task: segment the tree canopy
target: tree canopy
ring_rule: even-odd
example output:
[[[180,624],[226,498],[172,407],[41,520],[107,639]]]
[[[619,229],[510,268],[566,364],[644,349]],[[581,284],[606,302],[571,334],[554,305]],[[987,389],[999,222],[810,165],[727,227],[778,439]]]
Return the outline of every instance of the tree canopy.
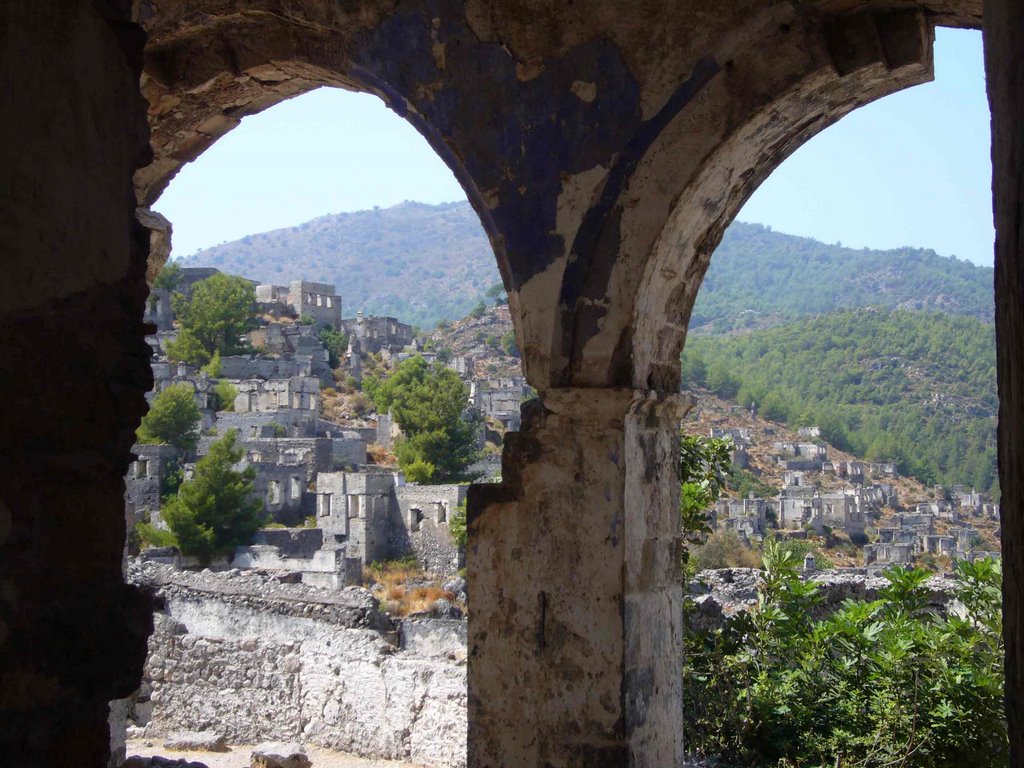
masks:
[[[456,478],[474,458],[475,422],[464,417],[469,398],[466,387],[455,372],[437,363],[429,365],[422,356],[417,355],[402,362],[391,375],[384,379],[368,378],[364,384],[364,389],[381,413],[392,412],[404,435],[396,449],[401,468],[413,467],[418,480]],[[424,464],[433,465],[434,471],[428,471]]]
[[[994,326],[972,318],[918,311],[863,309],[833,313],[732,337],[691,336],[682,359],[685,383],[706,386],[725,399],[733,399],[745,408],[756,402],[759,415],[795,426],[818,425],[831,444],[872,461],[895,461],[901,473],[912,475],[926,483],[963,484],[997,492],[995,434],[997,407]]]
[[[171,444],[182,454],[193,450],[198,440],[201,414],[195,402],[194,387],[190,384],[183,382],[168,387],[156,395],[141,423],[137,430],[137,441],[143,444]]]
[[[223,437],[212,444],[209,453],[197,461],[192,478],[182,483],[177,495],[168,501],[162,509],[162,514],[183,554],[197,556],[206,562],[215,554],[230,552],[235,547],[250,543],[255,532],[263,524],[265,516],[261,502],[253,496],[255,472],[251,466],[240,472],[233,467],[242,457],[243,451],[235,445],[236,431],[231,429]]]
[[[169,359],[200,365],[208,363],[215,354],[228,355],[245,352],[249,349],[243,335],[252,325],[255,297],[253,285],[242,277],[218,273],[194,285],[190,297],[176,292],[172,297],[172,305],[180,325],[178,337],[166,347]]]

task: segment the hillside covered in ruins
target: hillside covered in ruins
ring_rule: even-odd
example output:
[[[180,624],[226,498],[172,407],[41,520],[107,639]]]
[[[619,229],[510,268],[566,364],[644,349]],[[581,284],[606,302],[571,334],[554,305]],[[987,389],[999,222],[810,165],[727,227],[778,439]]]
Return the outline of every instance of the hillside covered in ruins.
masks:
[[[749,408],[753,402],[762,415],[796,426],[817,424],[835,445],[872,461],[894,461],[902,472],[929,483],[968,484],[987,491],[996,491],[995,459],[996,392],[994,327],[972,318],[935,312],[890,311],[870,309],[827,314],[769,328],[726,337],[692,336],[684,354],[684,377],[692,384],[708,387],[719,395]]]
[[[489,243],[475,213],[466,202],[431,205],[409,202],[388,208],[327,215],[297,226],[251,235],[180,259],[182,266],[213,267],[268,283],[279,282],[287,275],[305,275],[309,280],[339,285],[347,299],[346,313],[390,315],[425,328],[463,317],[500,280]],[[757,224],[733,223],[714,255],[691,318],[691,329],[713,333],[766,326],[803,316],[865,306],[938,310],[992,322],[992,270],[927,250],[907,247],[889,250],[853,249],[780,233]]]
[[[392,207],[323,216],[293,227],[253,235],[211,248],[180,260],[183,266],[215,267],[230,274],[241,274],[267,284],[302,275],[314,282],[335,284],[344,292],[346,316],[356,312],[397,317],[408,323],[425,327],[464,316],[500,278],[487,237],[469,203],[431,205],[409,201]]]

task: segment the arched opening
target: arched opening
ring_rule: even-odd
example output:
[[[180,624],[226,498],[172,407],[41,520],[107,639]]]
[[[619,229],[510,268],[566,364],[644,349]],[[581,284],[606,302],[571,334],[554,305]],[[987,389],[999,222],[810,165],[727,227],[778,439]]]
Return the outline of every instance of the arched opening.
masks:
[[[855,584],[892,566],[920,566],[952,576],[958,560],[968,563],[1000,556],[996,462],[996,369],[990,270],[921,248],[861,249],[865,242],[821,243],[780,234],[776,220],[761,221],[770,227],[735,224],[716,251],[692,312],[684,355],[683,386],[699,400],[683,431],[733,441],[724,468],[732,473],[710,519],[716,531],[705,545],[694,547],[698,567],[742,569],[705,574],[700,609],[691,608],[684,690],[689,749],[759,764],[770,754],[800,761],[797,751],[831,728],[849,733],[867,723],[801,717],[815,706],[787,710],[783,695],[773,703],[782,717],[761,710],[764,680],[792,672],[788,650],[777,655],[758,684],[737,654],[765,652],[759,643],[774,632],[757,621],[708,619],[719,607],[726,615],[760,594],[767,612],[782,606],[770,578],[780,578],[779,549],[830,604],[829,570],[837,569]],[[976,187],[945,196],[934,180],[921,185],[923,197],[935,189],[936,216],[951,220],[971,210],[982,217],[971,253],[991,261],[987,204],[972,209],[970,198],[986,200],[991,171],[987,150],[988,104],[984,101],[980,33],[938,31],[935,60],[937,82],[952,67],[973,67],[975,94],[944,96],[934,108],[978,106],[974,127],[958,113],[956,138],[967,143],[980,134]],[[829,131],[841,136],[823,153],[815,153],[814,138],[787,162],[799,161],[802,152],[817,159],[818,176],[804,163],[799,183],[817,197],[817,206],[844,199],[843,212],[858,221],[872,215],[868,205],[858,210],[846,189],[832,195],[830,187],[857,184],[856,172],[835,174],[844,150],[866,167],[875,162],[871,146],[857,146],[855,122],[878,126],[871,111],[901,98],[895,95],[852,114]],[[970,729],[993,747],[981,760],[996,765],[1007,759],[1001,683],[968,706],[964,714],[992,726]],[[878,218],[884,219],[909,186],[892,163],[893,176],[878,168],[871,177],[880,188]],[[828,700],[828,662],[815,669],[810,650],[797,663],[821,689],[795,694],[802,701]],[[957,395],[972,403],[973,425],[942,406],[944,386],[967,381]],[[980,631],[975,641],[997,647],[982,664],[1003,674],[999,626]],[[824,635],[851,616],[817,608],[806,629]],[[941,46],[962,44],[964,35],[975,44],[970,62],[943,59]],[[988,579],[989,600],[978,600],[978,611],[1000,610],[998,576]],[[742,700],[749,720],[733,719],[719,701]],[[903,141],[931,125],[907,113]],[[769,575],[756,593],[751,568],[760,566],[762,548]],[[921,223],[898,232],[892,246],[910,244]],[[953,739],[934,748],[963,756],[970,747]],[[989,565],[964,565],[958,583],[966,583]],[[841,739],[831,743],[832,759],[852,759]],[[887,634],[885,598],[871,604]],[[927,222],[913,201],[905,214],[908,221]],[[910,379],[929,391],[919,408]],[[791,616],[808,610],[795,601],[780,609]],[[928,150],[936,158],[950,145],[952,137]],[[750,633],[744,642],[729,634],[741,625]],[[947,302],[937,294],[982,297]],[[930,366],[942,375],[931,381],[920,374]],[[814,227],[815,203],[803,209]],[[941,290],[925,275],[942,276]],[[885,726],[891,734],[900,729],[895,719]],[[909,378],[900,374],[905,365],[916,370]],[[919,738],[930,727],[917,720]],[[755,200],[762,212],[772,205]]]
[[[189,495],[185,486],[161,497],[153,509],[131,508],[143,521],[144,546],[176,534],[180,556],[145,547],[131,568],[132,578],[164,595],[141,689],[129,706],[130,735],[161,741],[179,731],[212,730],[242,751],[262,741],[300,738],[310,746],[436,765],[464,765],[466,729],[464,628],[465,586],[458,587],[463,556],[445,509],[465,508],[465,488],[452,473],[470,471],[465,461],[424,475],[398,451],[413,435],[392,436],[389,425],[404,427],[403,414],[381,409],[370,387],[405,375],[404,362],[420,359],[436,385],[461,390],[463,403],[448,417],[464,424],[456,450],[490,460],[472,471],[499,472],[497,462],[476,449],[478,422],[521,401],[527,390],[510,346],[463,325],[513,332],[489,241],[463,195],[458,183],[414,130],[372,96],[323,87],[249,118],[177,173],[145,216],[160,223],[161,245],[175,249],[156,277],[146,316],[158,329],[151,338],[157,390],[185,382],[201,395],[203,433],[195,450],[180,456],[186,483],[201,475],[219,445],[234,438],[236,483],[249,483],[264,523],[254,534],[209,558],[195,558],[174,517],[161,514]],[[195,360],[181,340],[193,332],[192,307],[206,300],[206,287],[230,279],[254,307],[232,348]],[[292,692],[283,711],[215,671],[245,666],[254,671],[257,688]],[[251,596],[265,590],[268,577],[280,594],[241,609],[229,597],[236,588]],[[501,403],[467,398],[474,386],[506,396]],[[354,623],[334,614],[355,609],[356,599],[371,617]],[[203,649],[197,660],[174,650],[192,642]],[[133,739],[128,752],[162,753]],[[505,429],[487,432],[493,450]],[[436,713],[429,722],[417,714],[425,706]],[[416,614],[417,625],[402,624],[406,613]],[[437,642],[453,652],[438,656]]]
[[[148,233],[130,217],[131,171],[145,165],[153,182],[196,154],[239,115],[279,100],[329,71],[343,84],[377,89],[400,109],[431,125],[481,193],[472,197],[496,249],[508,258],[501,270],[519,321],[518,340],[544,405],[525,414],[523,436],[506,453],[506,483],[470,498],[474,619],[471,625],[471,760],[477,765],[676,763],[675,669],[655,663],[677,655],[669,619],[680,597],[659,582],[670,568],[675,586],[674,533],[661,524],[677,479],[657,472],[677,447],[663,439],[676,380],[657,364],[674,361],[673,340],[632,331],[646,259],[681,189],[667,183],[650,198],[640,188],[665,154],[637,164],[675,113],[691,115],[685,164],[663,169],[685,186],[725,138],[807,73],[793,62],[800,50],[825,68],[820,26],[835,13],[852,19],[860,9],[922,11],[930,21],[980,24],[980,2],[892,2],[694,6],[695,14],[649,5],[638,15],[604,5],[546,8],[526,19],[515,2],[448,6],[300,3],[83,4],[58,14],[46,3],[13,4],[2,69],[22,86],[3,91],[23,130],[4,156],[12,195],[4,200],[3,242],[13,244],[12,291],[0,324],[9,407],[4,426],[27,450],[8,453],[1,516],[4,640],[3,675],[20,697],[3,735],[11,759],[34,765],[99,764],[107,757],[106,702],[129,692],[140,677],[147,615],[144,598],[121,583],[121,480],[150,379],[139,316],[146,299],[143,273]],[[1019,162],[1020,4],[991,0],[986,3],[997,175],[994,187],[1002,258],[997,264],[1001,405],[1012,417],[1020,411],[1018,274]],[[1009,571],[1007,597],[1009,715],[1019,720],[1019,571]],[[148,168],[144,108],[137,96],[146,34],[150,35],[155,102],[155,165]],[[1004,479],[1019,476],[1017,436],[1000,433]],[[1017,564],[1019,499],[1012,497],[1007,562]],[[798,38],[788,47],[759,42],[772,29]],[[711,205],[732,180],[706,178]],[[194,109],[205,98],[217,105],[207,114]],[[702,219],[695,240],[714,230]]]

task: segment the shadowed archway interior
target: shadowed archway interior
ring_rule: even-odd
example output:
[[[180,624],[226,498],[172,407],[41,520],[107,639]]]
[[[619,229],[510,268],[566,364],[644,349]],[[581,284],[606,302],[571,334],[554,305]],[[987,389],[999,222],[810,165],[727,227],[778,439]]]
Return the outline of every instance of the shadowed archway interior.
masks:
[[[4,9],[5,77],[21,87],[3,90],[8,112],[21,116],[22,138],[1,150],[7,185],[0,237],[10,251],[11,293],[0,326],[7,405],[0,505],[0,678],[8,691],[3,742],[12,761],[42,766],[103,764],[107,760],[106,701],[128,694],[140,676],[149,616],[146,601],[121,580],[121,480],[150,380],[142,317],[146,279],[167,255],[135,207],[151,204],[174,173],[247,115],[322,84],[372,92],[413,123],[458,176],[491,240],[506,287],[527,376],[540,394],[505,447],[502,484],[470,492],[469,764],[473,766],[654,766],[679,764],[679,586],[676,577],[678,479],[673,470],[677,421],[689,404],[677,394],[678,359],[692,302],[722,231],[757,184],[803,141],[860,104],[930,77],[934,26],[984,26],[993,122],[997,243],[996,290],[1002,425],[1022,414],[1021,200],[1024,57],[1024,10],[1012,0],[987,0],[968,0],[826,0],[798,3],[651,0],[627,6],[606,0],[535,5],[521,0],[335,3],[322,1],[76,2],[74,8],[17,0]],[[1015,760],[1022,760],[1022,600],[1019,437],[1001,427],[1008,710]]]

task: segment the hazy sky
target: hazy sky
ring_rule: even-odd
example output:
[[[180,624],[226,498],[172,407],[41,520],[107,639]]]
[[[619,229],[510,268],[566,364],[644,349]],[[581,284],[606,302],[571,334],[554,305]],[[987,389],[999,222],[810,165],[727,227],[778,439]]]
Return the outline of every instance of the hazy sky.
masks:
[[[984,88],[981,36],[978,32],[939,29],[936,39],[936,82],[900,92],[856,111],[803,146],[764,183],[740,213],[740,220],[764,223],[777,230],[856,247],[922,246],[991,266],[993,236],[990,190],[989,114]],[[389,206],[407,199],[433,203],[466,198],[454,177],[414,129],[372,96],[322,88],[247,119],[179,173],[155,207],[172,221],[174,254],[181,255],[250,234],[293,225],[327,213]]]

